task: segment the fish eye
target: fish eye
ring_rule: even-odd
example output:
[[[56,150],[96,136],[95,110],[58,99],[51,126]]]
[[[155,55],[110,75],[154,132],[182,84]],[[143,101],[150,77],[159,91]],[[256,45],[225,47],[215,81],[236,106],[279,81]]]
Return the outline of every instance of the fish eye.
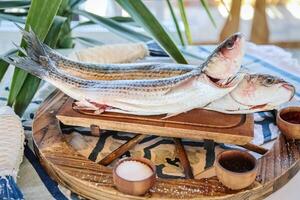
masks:
[[[233,49],[234,45],[234,41],[232,40],[228,40],[230,41],[227,41],[225,45],[226,49],[230,49],[229,50]]]
[[[274,79],[270,77],[269,77],[265,79],[263,83],[265,86],[270,86],[274,83]]]

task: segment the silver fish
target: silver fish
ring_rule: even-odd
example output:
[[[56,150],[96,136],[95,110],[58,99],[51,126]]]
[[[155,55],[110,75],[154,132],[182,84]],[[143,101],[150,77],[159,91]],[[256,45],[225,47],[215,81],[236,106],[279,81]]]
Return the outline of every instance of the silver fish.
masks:
[[[280,78],[274,76],[263,74],[247,74],[237,87],[227,95],[211,103],[204,108],[207,109],[212,110],[220,112],[233,114],[246,113],[251,113],[276,109],[279,105],[287,102],[291,100],[295,93],[295,89],[293,85],[287,82]]]
[[[28,48],[26,49],[28,56],[35,60],[40,56],[48,56],[54,63],[56,67],[71,75],[81,78],[91,80],[124,80],[147,79],[167,78],[168,77],[181,75],[196,69],[200,69],[211,78],[214,82],[221,85],[224,84],[237,73],[240,69],[245,47],[245,40],[242,34],[238,33],[232,35],[222,42],[207,59],[205,62],[198,66],[196,65],[187,65],[164,63],[133,63],[123,64],[94,64],[74,61],[61,55],[46,45],[41,43],[36,36],[33,31],[28,32],[22,29],[21,29],[25,39],[28,44]]]
[[[67,74],[61,70],[56,68],[55,63],[49,57],[40,55],[36,58],[30,57],[3,57],[6,61],[29,72],[30,73],[52,84],[74,99],[84,103],[87,107],[96,109],[94,111],[107,111],[125,113],[139,115],[155,115],[166,114],[173,115],[188,111],[195,108],[201,107],[227,94],[235,88],[242,79],[244,75],[240,74],[228,80],[226,84],[221,87],[212,82],[210,78],[199,70],[193,70],[184,74],[167,78],[163,78],[146,80],[112,80],[108,81],[98,80],[87,80],[72,76]]]

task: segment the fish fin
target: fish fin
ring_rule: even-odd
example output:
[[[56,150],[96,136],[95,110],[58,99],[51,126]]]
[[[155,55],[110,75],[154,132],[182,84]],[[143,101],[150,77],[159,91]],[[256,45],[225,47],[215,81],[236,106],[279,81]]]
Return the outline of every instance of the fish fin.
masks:
[[[48,75],[48,72],[46,68],[42,66],[38,63],[32,60],[28,57],[12,56],[8,56],[4,57],[1,57],[1,60],[2,59],[6,62],[22,69],[33,75],[38,77],[42,79],[44,77]]]
[[[77,109],[81,110],[79,109],[86,110],[97,110],[98,108],[89,102],[85,100],[80,100],[82,101],[78,101],[74,102],[75,106],[74,105],[73,109]]]
[[[111,107],[107,105],[103,104],[100,104],[88,101],[89,100],[80,100],[82,101],[77,101],[73,104],[75,104],[75,106],[73,106],[73,109],[77,110],[94,111],[95,116],[96,115],[99,115],[108,110],[110,110]]]
[[[33,60],[39,63],[43,66],[44,66],[48,64],[44,62],[41,62],[41,60],[44,60],[40,58],[45,58],[49,59],[49,57],[48,55],[51,50],[51,48],[41,42],[37,36],[31,28],[29,29],[31,30],[27,31],[21,27],[20,26],[16,26],[21,30],[23,37],[23,39],[26,41],[27,45],[26,50],[25,48],[26,53],[27,54],[23,53],[32,59]]]
[[[26,56],[27,56],[27,52],[24,50],[26,49],[24,49],[20,46],[13,42],[13,44],[20,52]]]
[[[21,47],[17,45],[15,45],[18,49],[24,56],[25,57],[17,56],[8,56],[1,58],[4,60],[9,63],[26,71],[40,78],[42,78],[48,75],[50,70],[54,69],[55,68],[46,52],[46,51],[43,45],[35,34],[30,28],[29,32],[17,25],[17,26],[21,31],[23,35],[24,40],[27,42],[27,46],[25,50]]]

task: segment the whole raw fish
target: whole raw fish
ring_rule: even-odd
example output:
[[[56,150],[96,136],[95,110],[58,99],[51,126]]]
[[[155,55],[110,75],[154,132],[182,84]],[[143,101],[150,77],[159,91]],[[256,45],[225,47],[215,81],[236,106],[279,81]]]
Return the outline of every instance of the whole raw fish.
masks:
[[[237,87],[227,95],[211,103],[204,108],[207,109],[225,113],[235,114],[244,113],[251,113],[276,109],[279,105],[287,102],[291,100],[295,94],[295,90],[294,86],[280,78],[274,76],[263,74],[247,74]]]
[[[164,114],[173,115],[188,111],[195,108],[202,107],[213,101],[222,97],[234,89],[243,78],[243,74],[239,73],[238,75],[232,77],[221,85],[217,84],[209,77],[199,69],[196,69],[181,75],[164,78],[140,80],[112,80],[108,81],[98,80],[86,80],[67,74],[63,71],[56,68],[55,63],[46,55],[39,55],[35,57],[21,57],[17,56],[13,57],[3,57],[6,61],[29,72],[30,73],[44,80],[49,82],[71,97],[81,102],[84,106],[99,112],[108,111],[140,115],[157,115]]]
[[[238,33],[232,35],[222,42],[207,59],[205,62],[198,66],[196,65],[187,65],[164,63],[138,63],[116,64],[94,64],[74,61],[61,55],[46,45],[41,43],[36,36],[33,31],[28,32],[22,29],[21,29],[28,46],[26,50],[29,57],[35,59],[40,55],[49,57],[54,63],[56,67],[71,75],[81,78],[91,80],[124,80],[147,79],[165,78],[180,75],[195,69],[201,69],[203,73],[207,74],[213,81],[219,84],[224,84],[229,79],[236,75],[236,74],[240,69],[245,47],[245,40],[242,34]]]

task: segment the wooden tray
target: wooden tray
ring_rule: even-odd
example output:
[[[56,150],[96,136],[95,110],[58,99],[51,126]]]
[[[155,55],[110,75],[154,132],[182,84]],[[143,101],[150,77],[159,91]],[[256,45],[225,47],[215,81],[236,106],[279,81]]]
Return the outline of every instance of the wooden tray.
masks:
[[[67,101],[68,97],[62,93],[57,91],[50,95],[37,112],[33,125],[33,137],[35,150],[42,164],[51,177],[64,186],[76,193],[88,199],[110,199],[108,200],[135,199],[167,200],[174,199],[197,199],[201,200],[216,199],[240,200],[247,199],[260,199],[268,195],[277,190],[290,180],[298,171],[300,167],[300,146],[299,142],[287,142],[283,136],[279,137],[270,151],[268,152],[258,160],[258,166],[259,172],[255,183],[248,188],[238,191],[232,191],[222,185],[214,175],[214,170],[212,169],[205,171],[195,179],[158,179],[155,185],[147,195],[139,197],[126,195],[117,191],[113,185],[111,169],[91,161],[81,155],[72,148],[66,141],[61,131],[59,122],[56,116],[58,112]]]
[[[92,125],[98,125],[101,129],[136,133],[143,134],[180,138],[197,139],[195,140],[208,139],[221,143],[227,143],[243,145],[249,143],[253,138],[253,131],[254,123],[252,114],[244,115],[229,115],[216,112],[199,109],[195,109],[191,111],[170,118],[162,119],[164,115],[156,116],[140,116],[115,113],[103,113],[100,115],[95,115],[90,112],[82,113],[74,110],[72,105],[73,105],[74,100],[70,98],[67,101],[58,112],[57,117],[63,124],[76,126],[89,127]]]

